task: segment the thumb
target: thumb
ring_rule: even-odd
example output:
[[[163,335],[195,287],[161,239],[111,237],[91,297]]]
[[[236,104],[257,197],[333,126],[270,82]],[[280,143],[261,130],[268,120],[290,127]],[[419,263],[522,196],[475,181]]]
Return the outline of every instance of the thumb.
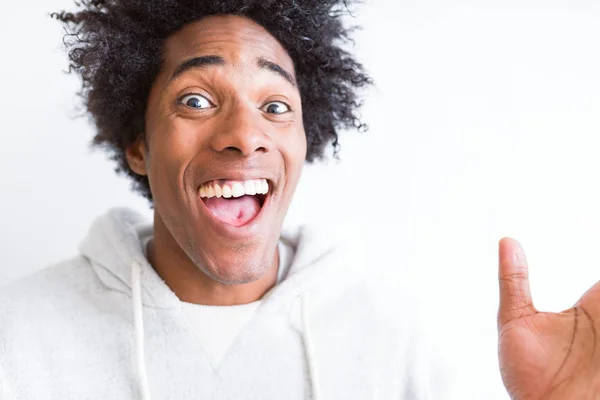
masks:
[[[519,242],[514,239],[506,237],[499,240],[499,271],[500,301],[498,315],[498,329],[508,322],[517,319],[531,315],[537,312],[533,304],[530,291],[527,260],[523,249]]]

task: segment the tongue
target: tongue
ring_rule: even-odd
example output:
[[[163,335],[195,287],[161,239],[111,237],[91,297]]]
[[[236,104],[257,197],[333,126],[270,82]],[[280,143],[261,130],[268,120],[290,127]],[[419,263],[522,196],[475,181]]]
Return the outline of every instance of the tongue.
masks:
[[[215,197],[203,200],[207,207],[212,213],[216,217],[220,220],[228,224],[238,227],[244,225],[256,217],[259,212],[261,207],[259,201],[255,196],[246,195],[241,197],[228,199]]]

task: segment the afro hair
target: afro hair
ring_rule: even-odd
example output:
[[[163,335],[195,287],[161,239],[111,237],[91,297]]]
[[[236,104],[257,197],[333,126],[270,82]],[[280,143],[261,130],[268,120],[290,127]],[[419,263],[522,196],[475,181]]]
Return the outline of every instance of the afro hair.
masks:
[[[348,14],[348,0],[91,0],[80,0],[76,12],[53,13],[53,17],[63,22],[67,33],[64,40],[69,56],[69,71],[80,75],[82,82],[80,97],[96,129],[92,144],[105,149],[117,164],[116,171],[130,176],[134,182],[133,187],[152,203],[152,195],[147,177],[135,174],[129,167],[124,151],[144,133],[144,122],[147,100],[153,83],[160,70],[162,62],[162,45],[167,38],[187,24],[211,15],[228,14],[246,16],[261,25],[282,44],[294,62],[297,81],[302,103],[307,144],[306,162],[324,158],[326,146],[332,144],[335,156],[339,150],[338,133],[343,129],[366,130],[366,125],[361,122],[358,112],[362,104],[359,98],[358,89],[372,85],[372,81],[361,64],[343,47],[353,40],[349,36],[355,28],[343,26],[343,17]]]

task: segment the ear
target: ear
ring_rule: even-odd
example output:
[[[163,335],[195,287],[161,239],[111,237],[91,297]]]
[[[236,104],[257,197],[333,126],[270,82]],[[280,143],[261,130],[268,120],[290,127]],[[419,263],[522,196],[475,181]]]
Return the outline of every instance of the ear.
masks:
[[[148,156],[147,154],[146,143],[143,137],[143,135],[139,135],[137,139],[126,149],[126,158],[129,166],[133,172],[137,174],[143,176],[147,176],[147,171],[146,164]]]

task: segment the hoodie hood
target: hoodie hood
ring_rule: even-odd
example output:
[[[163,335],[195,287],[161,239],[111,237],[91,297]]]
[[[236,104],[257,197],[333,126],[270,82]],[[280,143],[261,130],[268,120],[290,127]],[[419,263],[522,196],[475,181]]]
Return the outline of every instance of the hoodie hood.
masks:
[[[352,241],[354,231],[347,226],[336,225],[333,229],[329,227],[310,228],[305,226],[285,230],[279,239],[287,242],[294,250],[294,257],[286,278],[263,296],[260,312],[284,312],[292,310],[294,300],[299,300],[299,319],[298,328],[302,335],[306,356],[312,399],[320,400],[321,387],[315,354],[316,350],[310,320],[310,312],[358,281],[362,278],[360,246]],[[180,309],[181,303],[177,297],[149,264],[142,248],[142,239],[152,234],[152,224],[145,222],[140,215],[125,209],[113,209],[95,221],[88,236],[80,246],[80,253],[88,259],[99,279],[108,287],[131,296],[133,311],[136,365],[140,395],[143,400],[149,400],[151,396],[145,357],[146,357],[143,312],[143,306],[165,309]]]
[[[325,301],[364,277],[364,262],[360,262],[364,257],[361,244],[360,234],[356,227],[346,223],[315,226],[297,226],[284,228],[280,238],[294,249],[293,261],[288,274],[284,281],[274,287],[263,298],[263,308],[277,308],[285,302],[309,291],[314,301]],[[116,207],[94,221],[86,238],[79,246],[80,253],[90,261],[94,270],[101,281],[109,288],[131,295],[132,289],[131,269],[135,262],[141,266],[141,291],[143,306],[165,309],[178,308],[181,303],[177,297],[148,263],[141,242],[143,238],[153,234],[152,223],[134,211]]]
[[[432,374],[429,345],[418,327],[418,306],[409,298],[390,304],[374,300],[383,289],[381,285],[368,287],[373,276],[362,269],[367,265],[362,248],[369,245],[350,224],[287,227],[280,237],[295,252],[284,280],[267,292],[217,370],[212,367],[181,309],[183,304],[147,262],[142,244],[153,233],[152,222],[127,209],[113,209],[96,220],[79,248],[82,255],[39,272],[0,295],[0,398],[10,390],[19,398],[89,399],[165,399],[169,398],[280,399],[284,389],[286,398],[297,400],[418,398],[425,400],[443,398],[429,393],[435,388],[444,393],[438,374]],[[367,235],[370,240],[380,240],[376,235]]]

